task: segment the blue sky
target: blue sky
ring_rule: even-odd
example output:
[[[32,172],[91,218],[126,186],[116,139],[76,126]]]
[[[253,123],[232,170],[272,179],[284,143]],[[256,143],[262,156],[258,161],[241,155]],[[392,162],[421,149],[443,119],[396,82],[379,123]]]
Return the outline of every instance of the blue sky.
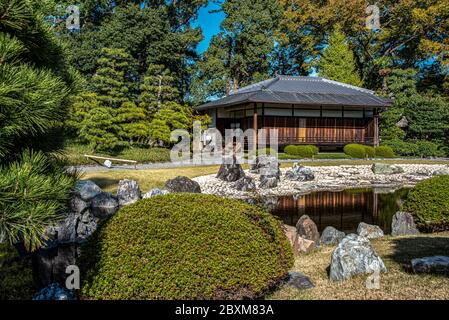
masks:
[[[198,19],[192,24],[195,26],[200,26],[202,30],[204,38],[202,42],[199,44],[197,49],[198,53],[202,53],[207,49],[212,38],[215,34],[219,33],[220,29],[220,25],[223,20],[225,16],[223,12],[215,13],[208,13],[212,10],[216,10],[220,8],[220,6],[215,4],[210,1],[208,5],[200,9],[199,12]]]

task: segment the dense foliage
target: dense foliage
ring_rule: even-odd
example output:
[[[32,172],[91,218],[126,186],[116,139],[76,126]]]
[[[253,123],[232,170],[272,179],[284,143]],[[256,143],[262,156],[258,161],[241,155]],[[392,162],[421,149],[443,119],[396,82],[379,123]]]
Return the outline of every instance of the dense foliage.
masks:
[[[375,156],[379,158],[394,158],[395,156],[395,154],[392,148],[388,146],[377,146],[379,147],[375,147]]]
[[[403,205],[403,210],[412,213],[416,223],[419,228],[424,231],[436,231],[449,230],[449,176],[437,176],[419,183],[410,191]]]
[[[70,190],[75,179],[63,172],[61,165],[48,158],[44,153],[56,150],[62,143],[62,124],[67,113],[71,95],[76,93],[80,82],[78,74],[69,66],[66,48],[55,36],[49,27],[44,24],[39,7],[34,1],[20,1],[0,0],[0,165],[0,240],[6,240],[11,243],[22,242],[29,249],[34,249],[42,243],[45,228],[55,222],[65,208]]]
[[[289,145],[284,148],[284,152],[289,155],[299,156],[302,157],[307,158],[311,158],[316,155],[317,155],[319,150],[316,146],[310,145]]]
[[[292,250],[279,222],[272,215],[244,202],[204,194],[171,194],[143,200],[123,208],[107,222],[98,229],[82,252],[81,269],[83,276],[82,293],[86,298],[107,299],[236,299],[261,297],[270,287],[277,284],[286,274],[293,262]]]

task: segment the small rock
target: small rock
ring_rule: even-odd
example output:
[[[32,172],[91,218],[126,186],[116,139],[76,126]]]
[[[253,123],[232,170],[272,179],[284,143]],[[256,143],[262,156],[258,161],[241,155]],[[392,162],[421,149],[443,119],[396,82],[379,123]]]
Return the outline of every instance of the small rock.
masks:
[[[187,177],[183,176],[179,176],[175,178],[167,181],[165,185],[165,190],[166,188],[169,192],[180,193],[201,193],[201,188],[198,182],[192,180]]]
[[[260,179],[259,188],[264,189],[271,189],[277,187],[278,183],[278,178],[274,176],[261,176]]]
[[[404,169],[401,167],[396,165],[392,165],[381,163],[374,163],[371,168],[373,173],[377,174],[390,175],[395,174],[399,174],[404,172]]]
[[[320,244],[328,245],[332,245],[337,244],[345,237],[345,233],[341,231],[340,231],[335,228],[331,226],[327,226],[323,231],[321,235],[320,242]]]
[[[75,300],[75,297],[73,293],[69,290],[61,286],[61,285],[57,283],[53,283],[43,289],[33,296],[33,300]]]
[[[449,275],[449,256],[430,256],[428,257],[419,258],[411,260],[412,270],[416,273],[421,273],[436,274]]]
[[[413,216],[409,213],[405,212],[398,212],[393,215],[392,224],[392,228],[391,226],[392,232],[390,233],[394,236],[405,235],[414,235],[419,234],[419,232],[414,221],[414,220]]]
[[[77,195],[73,195],[71,198],[70,203],[70,207],[72,211],[78,214],[82,214],[85,210],[89,208],[89,203],[83,200]]]
[[[76,182],[74,189],[74,193],[78,195],[82,200],[87,201],[91,200],[93,198],[98,195],[102,192],[101,188],[99,187],[93,182],[89,180],[81,180]]]
[[[92,199],[91,204],[91,209],[94,216],[98,218],[102,219],[115,214],[119,207],[118,199],[111,194],[106,192],[103,192],[98,195]]]
[[[301,290],[309,289],[315,287],[315,286],[312,282],[309,277],[308,277],[304,274],[300,272],[289,272],[288,275],[285,285],[296,289]]]
[[[246,175],[245,174],[240,164],[236,162],[236,157],[233,157],[231,161],[229,158],[227,162],[225,158],[225,162],[221,165],[216,177],[221,180],[228,182],[234,182],[244,177]]]
[[[306,239],[298,235],[297,236],[294,245],[293,250],[294,248],[294,253],[297,255],[305,254],[309,253],[314,250],[317,246],[316,242],[311,240]]]
[[[297,231],[296,227],[291,226],[287,225],[284,224],[284,232],[287,238],[290,242],[292,246],[293,248],[294,246],[296,241],[297,235]]]
[[[292,169],[292,170],[287,171],[285,175],[287,179],[294,181],[311,181],[315,179],[315,176],[313,172],[310,168],[302,167],[304,166],[299,165],[299,163],[294,163]]]
[[[318,245],[320,240],[320,235],[318,231],[318,229],[316,225],[310,217],[306,215],[302,215],[304,216],[301,216],[296,225],[297,231],[299,236],[305,239],[313,241],[316,245]]]
[[[240,178],[239,180],[235,182],[234,187],[236,190],[243,191],[252,191],[256,189],[256,185],[254,181],[251,177],[245,177],[247,176]]]
[[[354,234],[349,234],[340,242],[332,254],[330,270],[330,279],[336,281],[344,280],[359,274],[369,274],[377,272],[388,272],[382,260],[373,249],[370,242],[367,238]]]
[[[383,231],[379,226],[367,224],[367,223],[362,222],[358,224],[357,232],[359,236],[365,237],[368,239],[373,239],[380,238],[384,236],[384,232]]]
[[[129,180],[125,179],[119,181],[117,193],[117,198],[120,206],[123,206],[131,204],[136,202],[141,199],[141,191],[139,186],[137,182],[133,180]]]
[[[162,189],[155,188],[144,194],[142,198],[144,199],[148,198],[152,198],[152,197],[164,195],[169,194],[169,191],[165,190],[160,190]]]

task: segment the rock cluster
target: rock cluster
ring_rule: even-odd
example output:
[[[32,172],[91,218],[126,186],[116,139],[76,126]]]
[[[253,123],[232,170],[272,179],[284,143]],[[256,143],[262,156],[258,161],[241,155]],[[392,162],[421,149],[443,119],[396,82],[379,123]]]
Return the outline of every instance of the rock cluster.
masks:
[[[372,169],[373,173],[378,174],[388,175],[395,174],[399,174],[404,172],[404,169],[401,167],[397,165],[393,165],[381,163],[375,163],[372,165]]]
[[[386,272],[387,270],[382,259],[377,254],[371,245],[370,241],[365,237],[354,234],[350,234],[341,240],[337,247],[332,254],[330,269],[330,279],[336,281],[344,280],[356,275],[363,274]]]
[[[245,174],[240,164],[237,162],[236,157],[231,158],[233,159],[225,159],[225,160],[221,165],[217,174],[217,178],[224,181],[229,182],[234,182],[244,177],[246,175]]]
[[[292,169],[287,171],[285,174],[285,177],[290,180],[295,181],[313,181],[315,178],[313,171],[309,168],[302,166],[298,163],[294,163]]]

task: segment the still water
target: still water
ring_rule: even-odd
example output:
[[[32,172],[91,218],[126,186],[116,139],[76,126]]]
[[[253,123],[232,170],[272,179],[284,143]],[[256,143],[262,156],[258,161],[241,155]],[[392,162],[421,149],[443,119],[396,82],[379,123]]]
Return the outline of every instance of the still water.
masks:
[[[379,188],[370,188],[368,189],[352,189],[336,192],[315,192],[310,194],[299,196],[290,196],[268,199],[268,206],[273,214],[281,218],[285,224],[295,226],[297,221],[302,215],[307,214],[316,224],[320,232],[327,226],[332,226],[346,233],[352,233],[356,231],[359,223],[363,222],[380,226],[384,232],[390,233],[392,217],[398,210],[409,189],[392,190]]]

